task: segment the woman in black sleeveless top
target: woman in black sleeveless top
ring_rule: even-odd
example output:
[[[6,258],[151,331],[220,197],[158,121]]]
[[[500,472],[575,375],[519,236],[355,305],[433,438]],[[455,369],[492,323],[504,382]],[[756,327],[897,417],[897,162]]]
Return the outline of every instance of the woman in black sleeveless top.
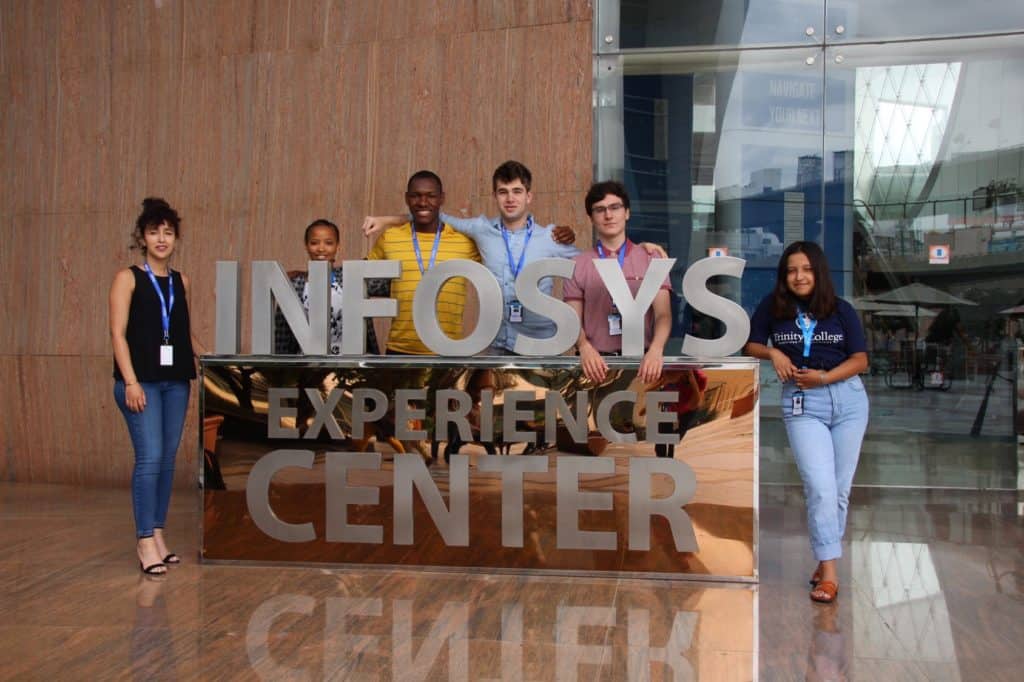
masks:
[[[189,399],[190,381],[196,377],[188,306],[189,279],[168,266],[180,231],[180,217],[163,199],[146,198],[132,236],[145,257],[142,265],[124,269],[115,276],[109,296],[111,334],[114,357],[114,397],[125,418],[135,454],[132,482],[132,499],[137,538],[137,552],[141,569],[148,574],[166,574],[168,564],[179,564],[181,558],[167,549],[163,534],[173,481],[175,458],[180,441]]]

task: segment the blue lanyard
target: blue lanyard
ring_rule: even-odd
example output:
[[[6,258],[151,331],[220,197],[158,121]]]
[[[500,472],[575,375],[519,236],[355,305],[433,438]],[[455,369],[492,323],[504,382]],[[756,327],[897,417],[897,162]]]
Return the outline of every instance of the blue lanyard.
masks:
[[[803,337],[803,357],[807,359],[810,355],[811,346],[813,339],[813,335],[817,324],[817,320],[813,319],[813,317],[798,307],[797,312],[797,317],[796,322],[802,333]]]
[[[620,268],[624,268],[624,260],[628,247],[629,243],[627,239],[618,251],[617,257]],[[599,241],[596,247],[600,258],[604,259],[606,256],[605,251],[602,244]]]
[[[527,248],[533,232],[533,223],[532,216],[527,216],[526,236],[520,256],[517,265],[513,261],[510,238],[506,227],[499,221],[506,248],[508,263],[514,279],[517,278],[524,264]]]
[[[155,276],[147,262],[143,266],[159,298],[161,305],[161,315],[163,334],[163,343],[167,344],[169,340],[170,322],[170,313],[173,308],[174,300],[173,271],[168,270],[168,277],[169,281],[168,290],[168,299],[165,298]]]
[[[412,240],[415,253],[421,275],[425,274],[421,250],[419,244],[417,233],[414,225],[409,225],[412,232]],[[427,269],[428,271],[435,263],[439,247],[442,230],[442,224],[439,220],[435,236],[430,259]]]

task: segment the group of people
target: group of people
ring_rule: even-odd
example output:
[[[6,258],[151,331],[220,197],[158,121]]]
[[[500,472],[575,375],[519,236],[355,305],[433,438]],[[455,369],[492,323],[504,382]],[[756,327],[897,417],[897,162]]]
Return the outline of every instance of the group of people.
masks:
[[[529,209],[533,200],[531,171],[518,161],[505,161],[494,170],[491,189],[498,215],[461,218],[442,212],[445,198],[442,181],[433,171],[418,171],[409,179],[404,199],[409,213],[365,218],[363,233],[377,239],[367,257],[402,262],[401,276],[391,283],[389,292],[369,291],[369,295],[389,295],[398,301],[398,314],[392,321],[386,345],[387,354],[431,355],[413,325],[413,295],[424,274],[437,263],[458,258],[482,262],[499,282],[503,296],[502,324],[487,354],[512,355],[520,333],[540,340],[555,335],[555,322],[518,302],[514,282],[525,266],[542,258],[568,258],[576,260],[573,277],[564,284],[564,299],[578,312],[582,329],[577,343],[586,376],[601,382],[608,367],[601,357],[621,353],[621,317],[592,263],[595,258],[617,259],[634,296],[653,257],[664,257],[664,251],[654,244],[634,244],[627,238],[626,227],[629,216],[629,196],[621,182],[596,182],[586,194],[585,207],[598,237],[594,248],[582,252],[574,246],[575,236],[570,227],[538,224]],[[639,375],[646,381],[654,381],[660,376],[664,346],[671,330],[670,287],[667,277],[646,319],[647,348]],[[465,279],[448,279],[437,297],[436,314],[442,330],[452,338],[461,335],[466,292]],[[542,294],[552,295],[553,279],[546,278],[539,283]]]
[[[367,257],[402,262],[399,278],[370,284],[369,294],[396,298],[398,310],[382,350],[369,323],[365,323],[368,353],[431,355],[413,325],[413,295],[424,274],[438,263],[458,258],[481,262],[496,276],[503,293],[503,321],[488,354],[512,354],[519,333],[543,339],[555,334],[554,322],[516,300],[515,279],[527,264],[541,258],[573,258],[574,274],[564,283],[563,298],[578,314],[582,327],[576,344],[583,373],[590,381],[601,382],[609,369],[605,357],[622,353],[622,320],[594,264],[597,259],[616,259],[634,297],[653,258],[665,256],[659,246],[633,243],[626,234],[631,202],[623,184],[613,181],[595,182],[586,193],[585,208],[594,229],[595,246],[581,252],[570,228],[538,224],[531,213],[532,174],[522,163],[507,160],[494,171],[491,188],[498,215],[463,219],[442,212],[445,198],[441,177],[428,170],[411,175],[404,194],[408,214],[366,217],[362,231],[377,238]],[[838,593],[837,561],[840,555],[850,489],[867,421],[867,398],[858,375],[868,367],[864,333],[854,309],[834,293],[825,255],[813,241],[791,243],[780,259],[775,288],[760,304],[752,319],[747,354],[770,361],[783,384],[783,418],[805,489],[812,548],[818,563],[812,577],[812,600],[831,603]],[[110,294],[110,322],[114,353],[114,397],[124,415],[135,452],[132,491],[140,569],[149,574],[162,574],[181,559],[167,548],[163,535],[177,451],[195,368],[188,304],[189,280],[169,266],[180,229],[180,217],[164,200],[147,198],[132,234],[145,262],[117,273]],[[343,270],[336,266],[341,236],[336,224],[322,218],[306,227],[305,244],[309,259],[332,262],[330,352],[339,354],[344,321],[341,308]],[[671,331],[671,284],[664,279],[645,318],[645,349],[637,376],[648,385],[662,380],[664,348]],[[460,278],[447,279],[437,298],[436,313],[441,329],[452,338],[461,335],[467,283]],[[701,375],[671,381],[690,397],[703,394],[707,379]],[[298,350],[286,327],[279,324],[275,350],[286,353]],[[309,286],[304,271],[291,274],[297,296],[308,306]],[[551,296],[553,281],[541,281],[541,292]],[[692,399],[681,412],[693,412]],[[673,456],[667,447],[656,454]],[[679,433],[685,433],[681,415]]]

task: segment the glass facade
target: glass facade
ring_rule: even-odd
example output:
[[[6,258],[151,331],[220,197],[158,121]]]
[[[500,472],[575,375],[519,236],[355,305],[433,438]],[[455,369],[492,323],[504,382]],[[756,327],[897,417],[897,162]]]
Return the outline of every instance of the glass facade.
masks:
[[[808,2],[764,1],[692,3],[603,0],[597,3],[595,30],[595,175],[623,180],[632,195],[632,238],[662,243],[677,260],[675,285],[691,262],[721,249],[748,261],[742,281],[721,281],[719,290],[751,311],[772,286],[779,254],[793,240],[810,239],[824,246],[838,291],[861,311],[871,352],[870,374],[865,377],[872,399],[872,417],[857,484],[1017,488],[1014,378],[1022,328],[1021,316],[1004,312],[1024,302],[1024,7],[1016,2]],[[769,366],[763,369],[762,481],[796,482],[777,406],[780,387]],[[715,320],[699,319],[681,299],[675,301],[674,351],[684,334],[716,337]]]

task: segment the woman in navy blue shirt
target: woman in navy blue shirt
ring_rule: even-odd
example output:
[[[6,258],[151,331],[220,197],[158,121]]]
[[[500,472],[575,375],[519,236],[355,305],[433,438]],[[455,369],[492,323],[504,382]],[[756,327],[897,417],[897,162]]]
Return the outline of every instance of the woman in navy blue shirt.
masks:
[[[811,546],[818,564],[811,579],[813,600],[826,603],[834,601],[838,590],[837,561],[841,555],[850,491],[868,418],[868,400],[859,374],[868,368],[864,331],[852,305],[835,295],[824,253],[816,243],[803,241],[791,244],[780,258],[775,289],[761,301],[751,320],[751,333],[745,348],[748,355],[770,361],[783,385],[782,402],[783,420],[804,486]]]

